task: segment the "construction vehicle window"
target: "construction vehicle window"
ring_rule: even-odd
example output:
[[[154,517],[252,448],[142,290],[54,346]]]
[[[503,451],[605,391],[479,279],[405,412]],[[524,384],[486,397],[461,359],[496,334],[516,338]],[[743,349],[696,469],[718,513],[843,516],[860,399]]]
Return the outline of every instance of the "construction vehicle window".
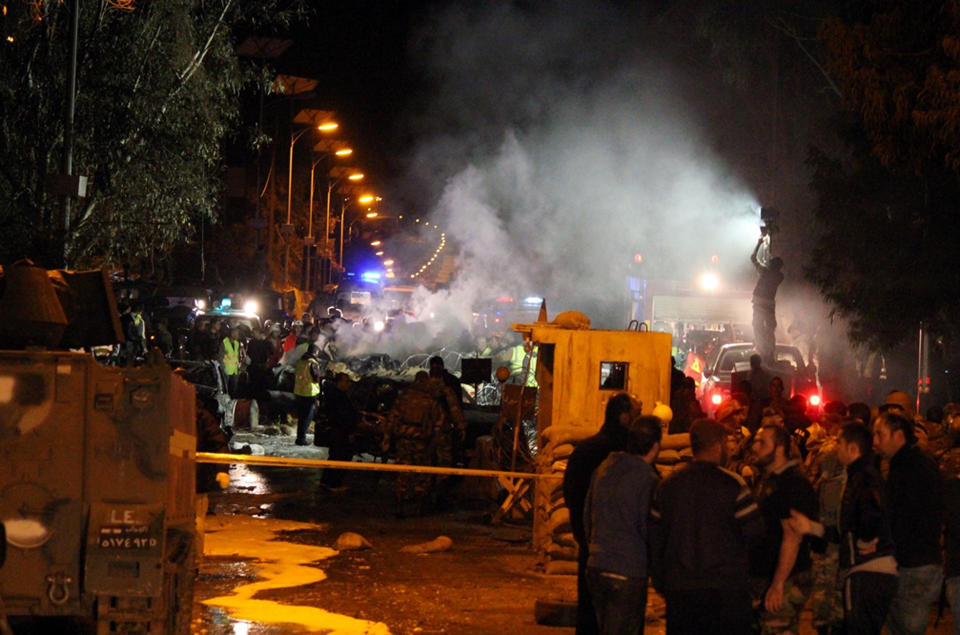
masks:
[[[603,390],[625,390],[627,374],[628,362],[601,361],[600,366],[600,388]]]

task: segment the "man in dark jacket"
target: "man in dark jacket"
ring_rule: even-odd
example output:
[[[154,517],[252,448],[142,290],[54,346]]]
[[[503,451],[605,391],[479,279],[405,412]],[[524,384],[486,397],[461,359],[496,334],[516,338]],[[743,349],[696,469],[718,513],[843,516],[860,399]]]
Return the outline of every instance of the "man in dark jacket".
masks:
[[[324,434],[316,433],[314,439],[314,444],[320,446],[325,440],[329,450],[328,460],[349,461],[353,459],[353,448],[350,442],[350,437],[359,422],[360,415],[358,410],[351,400],[348,392],[352,379],[345,373],[337,373],[333,382],[325,382],[324,387],[324,408],[327,439],[323,439]],[[325,468],[321,480],[321,485],[332,491],[342,491],[345,471],[341,469]]]
[[[630,424],[626,452],[612,451],[594,473],[584,508],[584,528],[589,544],[589,554],[586,575],[601,634],[642,633],[644,629],[648,581],[647,555],[648,543],[648,521],[651,497],[659,477],[652,465],[659,453],[662,434],[659,418],[646,416]]]
[[[627,427],[635,410],[640,410],[627,393],[620,393],[610,398],[606,406],[604,422],[598,433],[577,444],[568,460],[563,482],[563,490],[565,501],[570,513],[570,520],[573,534],[578,546],[578,580],[577,635],[589,635],[598,632],[595,610],[587,587],[586,570],[589,553],[589,547],[583,523],[584,506],[593,473],[611,452],[625,450],[628,436]]]
[[[768,424],[758,430],[752,445],[756,465],[763,472],[755,494],[765,525],[764,537],[750,551],[750,571],[755,597],[759,599],[761,633],[798,632],[801,611],[811,591],[812,584],[809,539],[783,529],[792,509],[799,510],[812,519],[817,519],[819,508],[817,496],[801,468],[799,459],[792,458],[790,450],[791,442],[790,434],[783,426]]]
[[[936,600],[942,584],[943,577],[940,541],[942,522],[942,486],[936,462],[917,446],[913,420],[889,410],[878,417],[874,424],[873,445],[890,463],[886,486],[886,494],[891,508],[891,524],[899,571],[898,591],[888,615],[887,626],[893,634],[921,634],[926,632],[931,606]]]
[[[850,423],[842,428],[836,445],[838,461],[845,466],[847,479],[843,494],[836,527],[824,526],[793,509],[786,530],[817,536],[839,544],[839,569],[843,585],[844,623],[848,633],[880,633],[892,601],[897,591],[897,563],[893,555],[894,551],[889,513],[884,496],[882,479],[874,464],[870,432],[862,423]]]
[[[730,633],[749,633],[752,627],[752,612],[748,572],[748,545],[763,535],[763,520],[748,486],[740,476],[721,467],[726,463],[726,432],[722,425],[710,419],[701,419],[691,424],[690,437],[694,460],[688,467],[673,472],[658,488],[651,511],[651,570],[655,587],[665,596],[667,607],[667,629],[669,634]]]

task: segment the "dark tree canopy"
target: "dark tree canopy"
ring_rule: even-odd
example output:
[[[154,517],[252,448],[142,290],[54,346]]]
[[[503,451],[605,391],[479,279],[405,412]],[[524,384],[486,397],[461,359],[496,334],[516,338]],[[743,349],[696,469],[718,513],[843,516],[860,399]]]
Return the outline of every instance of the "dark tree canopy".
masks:
[[[867,2],[846,6],[846,12],[823,22],[819,33],[827,56],[827,68],[843,96],[843,107],[837,128],[843,143],[839,151],[812,150],[813,187],[819,198],[816,214],[821,232],[808,275],[851,324],[854,340],[889,348],[912,336],[922,321],[935,333],[957,337],[953,319],[960,296],[960,253],[953,244],[960,233],[960,170],[960,89],[960,70],[957,65],[958,3],[921,0],[913,2]]]
[[[86,198],[74,203],[67,243],[68,264],[80,266],[151,259],[190,239],[198,218],[216,218],[222,143],[235,121],[239,94],[245,82],[257,77],[252,69],[244,69],[235,51],[237,29],[289,19],[297,9],[278,8],[276,2],[172,0],[125,3],[103,1],[81,3],[73,172],[90,178]],[[56,262],[60,248],[56,230],[60,202],[45,186],[50,177],[60,172],[64,133],[64,107],[70,33],[70,2],[32,2],[34,14],[5,17],[4,30],[12,35],[0,47],[0,263],[26,256],[42,262]],[[117,4],[129,4],[133,10],[118,9]]]

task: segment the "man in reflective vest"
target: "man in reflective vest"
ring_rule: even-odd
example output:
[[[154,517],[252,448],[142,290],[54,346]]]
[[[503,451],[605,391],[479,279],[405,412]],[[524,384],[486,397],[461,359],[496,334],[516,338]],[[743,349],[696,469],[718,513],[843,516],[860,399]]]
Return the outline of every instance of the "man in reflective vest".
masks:
[[[295,381],[294,392],[298,415],[298,421],[296,441],[296,445],[307,445],[306,432],[314,416],[317,403],[317,398],[320,393],[320,386],[321,370],[317,359],[318,351],[316,344],[311,344],[301,358],[295,363]]]
[[[228,336],[223,338],[221,342],[221,359],[225,374],[227,377],[227,390],[231,397],[237,397],[237,386],[242,357],[243,349],[242,344],[239,340],[239,329],[233,327],[230,331]]]
[[[126,350],[128,360],[132,363],[139,356],[143,356],[147,353],[146,332],[146,325],[142,312],[143,308],[141,303],[133,304],[126,330]]]
[[[538,387],[536,379],[537,352],[531,343],[521,343],[511,347],[510,352],[511,355],[509,365],[511,372],[511,377],[516,378],[516,383],[522,383],[524,376],[524,367],[527,357],[530,356],[529,369],[526,379],[525,385],[529,387]]]

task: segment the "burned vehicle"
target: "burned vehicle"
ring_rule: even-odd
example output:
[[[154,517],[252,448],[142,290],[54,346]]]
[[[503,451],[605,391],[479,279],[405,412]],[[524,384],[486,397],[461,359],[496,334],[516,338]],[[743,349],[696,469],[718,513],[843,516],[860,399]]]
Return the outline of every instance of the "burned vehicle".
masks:
[[[131,632],[157,634],[189,632],[197,548],[194,453],[196,449],[194,388],[175,375],[156,350],[141,367],[120,368],[101,365],[91,354],[76,350],[123,341],[113,294],[103,272],[46,271],[27,263],[4,267],[0,281],[0,518],[6,534],[6,557],[0,568],[0,597],[11,620],[66,618],[94,623],[98,633]]]

